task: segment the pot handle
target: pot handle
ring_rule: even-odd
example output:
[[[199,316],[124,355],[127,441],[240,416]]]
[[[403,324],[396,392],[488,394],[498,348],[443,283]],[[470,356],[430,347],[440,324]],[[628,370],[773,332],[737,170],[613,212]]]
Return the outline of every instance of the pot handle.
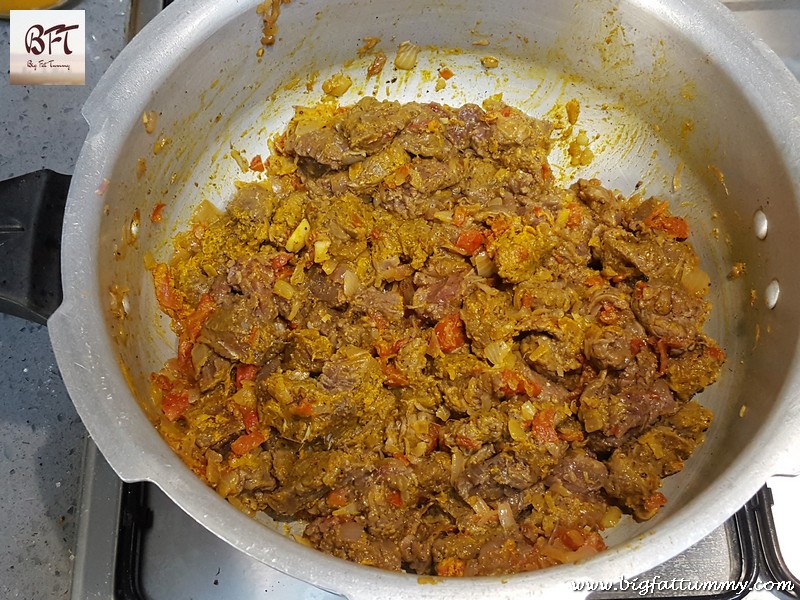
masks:
[[[62,302],[62,289],[60,269],[60,255],[63,218],[71,177],[49,170],[41,170],[0,182],[0,311],[32,321],[43,324]]]

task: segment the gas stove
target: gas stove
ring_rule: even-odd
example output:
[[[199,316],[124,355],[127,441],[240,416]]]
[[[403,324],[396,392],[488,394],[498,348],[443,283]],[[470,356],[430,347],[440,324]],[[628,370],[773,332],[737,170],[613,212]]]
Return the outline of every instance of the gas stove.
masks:
[[[156,487],[146,483],[126,484],[119,480],[89,439],[85,452],[82,491],[72,590],[72,599],[113,598],[129,600],[190,598],[194,600],[226,598],[248,600],[252,598],[287,599],[332,599],[341,597],[285,575],[246,556],[220,540],[186,515]],[[762,599],[780,597],[799,598],[800,552],[794,506],[800,491],[800,478],[773,477],[748,504],[707,537],[678,556],[640,576],[618,582],[610,589],[577,589],[581,596],[601,599],[624,598],[667,598]],[[789,69],[800,78],[800,0],[737,0],[724,3],[782,56]],[[141,26],[160,8],[150,3],[133,1],[136,26]]]

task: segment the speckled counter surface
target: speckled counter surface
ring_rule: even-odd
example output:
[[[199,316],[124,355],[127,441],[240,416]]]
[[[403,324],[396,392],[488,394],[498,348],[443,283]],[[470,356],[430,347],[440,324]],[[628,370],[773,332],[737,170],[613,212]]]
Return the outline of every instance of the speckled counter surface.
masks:
[[[46,328],[0,314],[0,488],[0,599],[68,598],[70,590],[82,456],[86,433],[66,392],[53,356]],[[93,86],[125,44],[130,0],[85,0],[71,3],[69,8],[85,10],[87,30],[86,86],[13,86],[9,84],[9,22],[0,19],[0,180],[45,168],[71,174],[88,129],[80,111]]]

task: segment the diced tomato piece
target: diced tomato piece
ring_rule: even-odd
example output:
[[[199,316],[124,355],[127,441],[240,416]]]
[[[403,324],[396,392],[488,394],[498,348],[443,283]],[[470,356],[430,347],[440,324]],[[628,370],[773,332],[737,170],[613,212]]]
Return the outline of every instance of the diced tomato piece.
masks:
[[[401,493],[397,490],[392,490],[387,493],[387,503],[396,508],[403,508],[404,504]]]
[[[189,406],[189,398],[187,392],[167,392],[162,399],[162,410],[167,418],[171,421],[174,421],[183,416]]]
[[[259,446],[266,441],[266,438],[262,432],[258,431],[252,431],[252,432],[241,435],[235,441],[231,443],[231,449],[233,453],[239,456],[243,456]]]
[[[260,369],[257,365],[243,364],[243,363],[236,366],[236,377],[235,382],[237,388],[241,388],[243,382],[254,380]]]
[[[205,322],[211,314],[216,309],[216,303],[210,294],[203,294],[200,298],[197,306],[194,311],[181,321],[185,332],[188,334],[190,341],[195,342]]]
[[[274,271],[277,271],[286,266],[289,262],[293,255],[284,252],[280,252],[275,255],[270,259],[270,263]]]
[[[164,312],[169,313],[180,311],[184,309],[183,302],[178,298],[172,285],[170,272],[168,264],[163,263],[157,263],[152,272],[153,277],[156,297],[160,307]]]
[[[633,338],[630,342],[630,347],[631,353],[635,356],[639,354],[646,344],[646,341],[642,338]]]
[[[577,550],[585,544],[585,538],[583,534],[580,530],[573,528],[569,528],[561,526],[557,526],[553,531],[553,535],[563,543],[569,550],[573,551]]]
[[[434,330],[438,343],[440,349],[445,353],[453,352],[464,345],[466,341],[466,335],[464,329],[464,325],[459,313],[456,312],[444,317],[435,325]]]
[[[305,418],[312,417],[314,413],[313,405],[306,399],[302,399],[299,403],[291,408],[291,412],[297,416]]]
[[[653,226],[655,228],[663,231],[672,237],[681,240],[687,239],[690,233],[688,224],[685,219],[675,216],[667,216],[659,219]]]
[[[554,426],[555,416],[555,408],[547,408],[542,410],[538,411],[531,422],[531,430],[533,434],[540,443],[558,442],[559,438]]]
[[[483,233],[476,229],[470,229],[461,232],[458,237],[455,246],[466,255],[471,256],[484,244],[485,240]]]
[[[246,431],[249,433],[257,429],[259,425],[259,419],[257,410],[254,408],[245,406],[237,405],[237,408],[242,416]]]
[[[468,214],[467,210],[462,206],[455,206],[452,223],[456,226],[461,227],[467,222]]]
[[[439,443],[439,435],[441,427],[437,424],[432,422],[428,426],[428,431],[427,435],[428,439],[428,444],[426,450],[426,455],[428,455],[432,452],[438,447]]]
[[[614,325],[619,319],[620,315],[618,309],[611,303],[603,300],[598,315],[598,320],[605,325]]]
[[[653,513],[657,511],[660,507],[666,504],[667,500],[663,494],[659,492],[655,492],[644,500],[643,504],[645,509],[648,513]]]
[[[256,154],[252,159],[249,166],[250,170],[259,172],[263,172],[265,168],[264,165],[263,160],[260,154]]]
[[[162,212],[165,207],[165,203],[159,203],[154,206],[150,216],[151,223],[157,223],[161,221],[163,217]]]
[[[330,491],[327,495],[326,500],[327,504],[333,508],[340,508],[345,506],[348,504],[348,500],[346,490],[339,488]]]
[[[522,375],[509,369],[503,369],[500,374],[502,383],[499,390],[508,397],[520,394],[524,394],[530,397],[537,397],[541,392],[541,388],[537,383],[526,378]]]
[[[456,444],[460,447],[469,450],[476,450],[480,449],[482,445],[478,442],[466,436],[458,435],[454,437]]]
[[[584,281],[584,285],[588,287],[592,287],[598,285],[603,285],[605,281],[603,277],[599,275],[594,275],[589,277]]]
[[[150,379],[157,387],[163,391],[170,391],[174,386],[174,382],[167,377],[166,375],[162,374],[151,373]]]
[[[553,532],[553,537],[557,539],[568,549],[574,552],[581,548],[591,548],[599,552],[605,549],[606,546],[601,536],[596,532],[589,532],[574,528],[569,528],[558,525]]]
[[[384,384],[390,387],[402,387],[408,385],[409,381],[408,377],[401,372],[397,365],[391,363],[382,364],[382,371],[385,377]]]
[[[510,218],[500,215],[492,219],[490,226],[493,233],[497,236],[499,236],[506,231],[511,228],[512,224]],[[540,207],[536,207],[535,211]]]
[[[655,206],[648,216],[644,219],[643,223],[648,226],[652,227],[656,221],[663,213],[667,211],[668,207],[668,203],[666,201],[662,201]]]
[[[724,351],[720,348],[716,346],[708,346],[705,351],[706,355],[707,354],[715,360],[722,362],[726,359],[726,355]]]
[[[182,373],[187,374],[191,373],[193,370],[193,365],[191,357],[191,353],[195,342],[184,332],[179,335],[178,342],[178,350],[177,359],[178,365]]]
[[[575,228],[581,225],[583,218],[583,212],[580,204],[576,203],[569,203],[566,207],[569,212],[569,216],[566,223],[567,227],[571,228]]]
[[[668,203],[665,201],[658,204],[644,220],[643,223],[647,226],[660,230],[677,239],[685,239],[689,237],[689,227],[687,222],[683,218],[664,214],[668,212]]]
[[[465,563],[463,560],[456,557],[446,557],[436,565],[436,569],[437,575],[444,577],[462,577],[465,573]]]
[[[393,452],[392,457],[402,462],[406,465],[410,465],[411,464],[409,460],[405,454],[399,453],[394,453]]]

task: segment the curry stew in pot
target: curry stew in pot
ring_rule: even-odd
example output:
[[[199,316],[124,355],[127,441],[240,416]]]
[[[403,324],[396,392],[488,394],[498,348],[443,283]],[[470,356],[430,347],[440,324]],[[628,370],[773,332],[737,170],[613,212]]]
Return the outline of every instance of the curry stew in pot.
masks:
[[[177,356],[151,377],[153,401],[164,412],[157,429],[185,462],[224,498],[245,512],[305,524],[302,542],[338,557],[387,569],[448,576],[499,575],[584,559],[605,548],[601,533],[627,513],[640,520],[651,518],[667,500],[659,490],[663,478],[677,472],[702,441],[712,413],[691,398],[716,380],[726,353],[701,331],[711,306],[705,298],[710,284],[689,241],[688,224],[658,198],[625,197],[592,179],[559,188],[548,164],[552,127],[494,99],[480,106],[381,102],[368,96],[349,108],[326,104],[297,110],[286,131],[272,139],[269,159],[254,158],[249,168],[262,172],[258,182],[241,185],[223,215],[206,209],[175,240],[172,261],[151,265],[157,298],[178,336]]]

